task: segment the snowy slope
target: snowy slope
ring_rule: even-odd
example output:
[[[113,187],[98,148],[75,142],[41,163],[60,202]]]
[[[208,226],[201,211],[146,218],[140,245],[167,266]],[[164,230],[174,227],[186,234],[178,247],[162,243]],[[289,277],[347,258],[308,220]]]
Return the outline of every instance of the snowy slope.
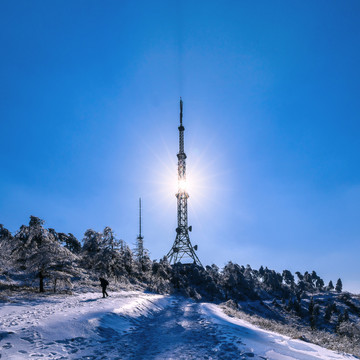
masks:
[[[338,360],[355,358],[349,355],[335,353],[321,347],[262,330],[244,321],[228,317],[216,304],[198,303],[180,297],[149,294],[138,292],[119,292],[106,299],[99,298],[99,294],[90,293],[71,296],[43,296],[35,295],[31,298],[19,298],[0,306],[0,349],[1,359],[230,359],[265,359],[288,360],[295,359],[304,360],[325,359]]]

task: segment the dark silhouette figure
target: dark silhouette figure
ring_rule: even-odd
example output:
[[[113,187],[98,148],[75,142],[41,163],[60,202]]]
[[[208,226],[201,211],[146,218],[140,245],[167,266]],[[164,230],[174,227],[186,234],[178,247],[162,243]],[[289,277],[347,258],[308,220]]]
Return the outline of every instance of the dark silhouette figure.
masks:
[[[102,278],[99,278],[99,279],[101,283],[102,290],[103,296],[104,299],[106,294],[106,296],[109,296],[107,292],[106,293],[106,289],[109,284],[109,283],[106,279]]]
[[[40,280],[40,292],[43,293],[44,291],[44,275],[42,270],[41,269],[38,275]]]

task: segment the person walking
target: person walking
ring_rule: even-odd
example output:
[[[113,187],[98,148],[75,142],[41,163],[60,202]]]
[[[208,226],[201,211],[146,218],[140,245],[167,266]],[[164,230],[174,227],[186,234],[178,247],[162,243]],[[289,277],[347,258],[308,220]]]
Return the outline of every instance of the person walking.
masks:
[[[106,289],[109,284],[109,282],[105,279],[101,277],[99,279],[101,284],[103,297],[104,299],[106,294],[106,296],[109,296],[107,292],[106,293]]]

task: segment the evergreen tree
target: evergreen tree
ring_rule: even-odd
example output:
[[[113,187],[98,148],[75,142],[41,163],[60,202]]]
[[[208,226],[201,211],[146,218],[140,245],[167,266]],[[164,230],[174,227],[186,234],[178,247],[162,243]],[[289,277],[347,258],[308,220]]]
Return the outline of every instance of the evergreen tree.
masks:
[[[310,315],[310,325],[313,330],[316,328],[317,320],[320,313],[320,308],[318,304],[315,304],[313,308],[312,313]]]
[[[224,268],[221,274],[220,283],[224,290],[226,299],[241,300],[245,300],[249,297],[251,299],[256,299],[257,295],[254,291],[254,286],[253,282],[245,278],[244,274],[245,268],[242,267],[229,261]],[[267,277],[266,273],[270,271],[265,269],[264,282],[268,282],[265,278]]]
[[[310,316],[313,312],[314,306],[314,302],[313,297],[311,297],[308,309]]]
[[[296,313],[299,317],[302,317],[302,311],[300,303],[296,300],[298,299],[294,300],[293,304],[293,308]]]
[[[64,247],[71,251],[71,252],[75,254],[79,254],[81,251],[81,244],[77,239],[72,233],[68,233],[67,237],[65,238],[65,242]]]
[[[134,255],[136,260],[139,265],[140,269],[142,272],[151,270],[150,269],[151,264],[151,261],[149,257],[149,252],[144,246],[144,244],[143,237],[137,237],[137,238],[134,251]]]
[[[290,271],[288,270],[284,270],[282,274],[282,279],[284,282],[286,284],[292,287],[293,287],[294,283],[294,277]]]
[[[30,217],[29,226],[31,228],[38,228],[42,227],[43,224],[44,226],[45,221],[37,217],[31,215]]]
[[[310,325],[312,330],[314,330],[316,327],[316,318],[314,314],[312,314],[314,313],[310,314]]]
[[[132,274],[133,270],[133,255],[131,250],[127,244],[124,248],[123,254],[124,264],[126,270],[128,274]]]
[[[106,248],[112,251],[117,250],[120,248],[120,243],[121,241],[117,239],[115,235],[113,230],[109,227],[105,227],[103,233],[102,238],[102,242],[101,246],[102,248]]]
[[[342,322],[344,321],[343,314],[344,313],[339,313],[336,325],[336,332],[339,332],[340,327]]]
[[[32,270],[36,272],[40,280],[39,287],[40,292],[44,292],[44,279],[48,278],[52,280],[54,293],[56,291],[58,281],[62,281],[65,283],[70,284],[70,278],[76,274],[77,270],[74,266],[75,256],[70,251],[65,248],[60,246],[56,240],[51,238],[45,237],[41,244],[37,248],[28,258],[26,262],[29,270]]]
[[[0,243],[3,240],[11,239],[12,237],[11,232],[7,229],[5,228],[3,224],[0,224]]]
[[[336,291],[340,293],[341,291],[342,293],[342,282],[340,278],[337,280],[337,282],[335,288]]]
[[[319,276],[316,280],[315,285],[317,289],[322,290],[323,290],[325,284],[324,283],[323,278],[322,280]]]
[[[306,283],[302,280],[299,280],[297,284],[297,287],[298,291],[302,292],[306,292],[304,291],[308,290]]]
[[[282,278],[281,274],[277,273],[273,270],[270,270],[266,268],[264,272],[263,281],[264,286],[265,290],[272,293],[275,292],[279,293],[282,292],[282,285],[281,287],[282,282]]]
[[[84,234],[83,244],[83,248],[82,249],[83,253],[89,257],[91,257],[98,253],[100,251],[102,244],[102,234],[91,229],[88,229]]]
[[[175,288],[180,288],[180,279],[176,278],[176,274],[173,273],[173,269],[167,259],[165,255],[159,262],[154,261],[151,267],[149,288],[154,291],[161,292],[159,293],[164,293],[169,290],[170,284],[170,278],[172,283]]]
[[[310,291],[312,290],[314,286],[313,283],[313,278],[311,273],[310,275],[310,273],[306,271],[304,274],[303,280],[306,285],[307,289]]]
[[[14,266],[14,262],[13,260],[12,253],[13,249],[17,246],[15,243],[14,239],[9,230],[7,230],[1,223],[0,226],[0,273],[3,271],[8,270]]]
[[[84,237],[84,244],[82,249],[83,259],[83,267],[90,268],[96,271],[98,275],[105,276],[116,277],[128,274],[132,274],[133,270],[133,258],[132,253],[128,246],[121,240],[117,239],[113,231],[110,227],[105,227],[104,232],[100,233],[90,229],[85,232]]]
[[[262,265],[261,265],[258,272],[261,277],[264,275],[264,269]]]
[[[42,226],[45,221],[33,216],[30,216],[29,226],[22,225],[15,235],[14,240],[12,252],[12,256],[16,262],[17,266],[22,270],[27,269],[25,264],[28,258],[33,252],[37,247],[41,245],[44,237],[45,230]]]
[[[299,281],[302,281],[304,277],[298,270],[297,272],[294,273],[297,275]]]
[[[333,303],[332,306],[332,312],[335,313],[339,313],[339,309],[337,307],[335,303]]]
[[[53,236],[55,240],[61,243],[61,240],[59,234],[55,231],[56,230],[52,228],[48,228],[48,232]]]
[[[287,311],[291,311],[294,307],[294,303],[293,303],[292,299],[289,299],[286,309]]]
[[[333,307],[332,304],[328,304],[326,307],[324,317],[324,318],[328,323],[331,319]]]
[[[76,258],[71,252],[61,246],[58,240],[56,232],[47,230],[43,228],[44,220],[31,216],[28,228],[23,225],[15,236],[18,242],[17,248],[13,250],[13,255],[22,266],[22,268],[34,273],[39,279],[39,291],[44,293],[44,283],[45,279],[49,279],[53,281],[54,291],[56,291],[56,286],[58,279],[69,283],[71,276],[77,273],[74,266]]]
[[[247,263],[246,267],[243,272],[244,276],[247,281],[252,282],[253,280],[253,271],[250,265],[248,264]]]
[[[327,290],[330,291],[334,289],[334,286],[332,280],[330,280],[328,286],[327,285]]]
[[[136,241],[134,252],[134,254],[138,262],[141,263],[144,256],[144,246],[143,239],[142,237],[138,237]]]

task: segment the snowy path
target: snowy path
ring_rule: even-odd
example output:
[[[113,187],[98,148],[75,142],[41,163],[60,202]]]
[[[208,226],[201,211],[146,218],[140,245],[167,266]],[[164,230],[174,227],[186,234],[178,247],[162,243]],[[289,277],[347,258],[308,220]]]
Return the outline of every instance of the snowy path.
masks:
[[[230,359],[309,360],[322,359],[337,360],[354,358],[350,356],[337,354],[317,346],[261,330],[243,321],[226,316],[217,305],[197,303],[179,297],[148,294],[137,292],[119,292],[106,299],[99,298],[99,294],[84,294],[72,296],[53,296],[37,297],[31,300],[27,299],[0,306],[0,349],[1,359]]]

